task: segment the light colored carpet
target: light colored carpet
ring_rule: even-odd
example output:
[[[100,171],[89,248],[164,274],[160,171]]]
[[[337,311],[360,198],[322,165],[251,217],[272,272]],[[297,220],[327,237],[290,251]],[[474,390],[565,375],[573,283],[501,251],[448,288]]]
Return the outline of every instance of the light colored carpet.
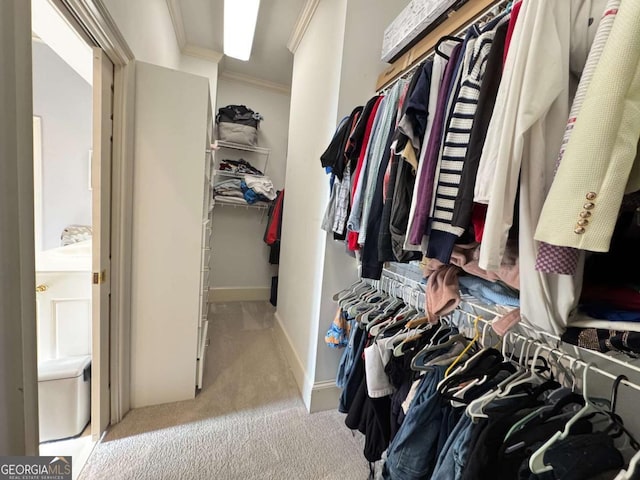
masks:
[[[112,427],[104,441],[97,446],[80,476],[81,480],[105,479],[114,480],[125,479],[282,480],[351,480],[366,479],[369,472],[368,465],[362,453],[362,439],[360,434],[353,436],[344,424],[344,416],[335,411],[308,414],[301,401],[293,377],[274,337],[273,328],[273,309],[267,302],[243,302],[213,305],[210,317],[210,339],[203,391],[193,400],[133,410],[118,424]]]

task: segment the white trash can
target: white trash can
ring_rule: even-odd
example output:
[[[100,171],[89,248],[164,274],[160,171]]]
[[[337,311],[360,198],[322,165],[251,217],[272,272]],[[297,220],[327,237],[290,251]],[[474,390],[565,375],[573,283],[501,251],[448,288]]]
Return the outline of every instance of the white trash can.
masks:
[[[90,400],[91,390],[90,374],[91,356],[77,356],[50,360],[40,363],[38,367],[39,417],[40,442],[64,439],[80,435],[89,422],[90,418]]]

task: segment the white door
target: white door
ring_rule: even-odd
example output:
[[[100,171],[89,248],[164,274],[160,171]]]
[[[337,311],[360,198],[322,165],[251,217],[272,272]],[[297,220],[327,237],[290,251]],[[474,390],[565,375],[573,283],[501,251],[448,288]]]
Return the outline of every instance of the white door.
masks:
[[[96,441],[110,423],[110,369],[109,354],[111,273],[110,268],[111,247],[110,234],[111,210],[111,179],[113,88],[113,65],[100,48],[94,48],[93,107],[93,133],[92,182],[93,205],[92,216],[93,229],[92,290],[92,320],[93,340],[91,409],[92,423],[92,435]]]

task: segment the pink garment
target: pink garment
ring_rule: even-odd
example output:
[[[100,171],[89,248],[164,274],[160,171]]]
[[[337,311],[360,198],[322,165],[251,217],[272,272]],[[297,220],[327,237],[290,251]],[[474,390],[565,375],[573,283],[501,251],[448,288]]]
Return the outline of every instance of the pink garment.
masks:
[[[512,311],[492,322],[491,326],[498,335],[502,336],[514,326],[519,323],[520,319],[520,309],[516,309]]]
[[[456,245],[450,260],[452,264],[462,268],[465,272],[492,282],[500,281],[512,288],[520,290],[519,271],[519,265],[517,241],[508,241],[500,268],[496,271],[487,271],[479,267],[480,245],[478,244]]]
[[[451,265],[441,265],[441,267],[430,274],[427,285],[426,298],[426,309],[428,321],[433,324],[438,323],[439,317],[446,315],[452,312],[456,309],[460,302],[459,286],[458,282],[459,268]]]

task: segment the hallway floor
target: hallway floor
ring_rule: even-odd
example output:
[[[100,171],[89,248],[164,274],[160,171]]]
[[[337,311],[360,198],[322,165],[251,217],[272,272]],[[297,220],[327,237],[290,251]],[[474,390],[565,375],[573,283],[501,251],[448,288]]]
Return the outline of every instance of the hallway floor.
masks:
[[[266,302],[240,302],[211,305],[209,335],[211,343],[208,349],[203,389],[194,400],[137,409],[130,412],[121,423],[113,426],[102,443],[97,446],[81,475],[82,480],[107,479],[264,480],[355,480],[367,478],[370,469],[362,453],[362,441],[359,433],[354,437],[344,424],[344,416],[335,411],[308,414],[301,400],[292,374],[274,336],[274,309]]]

